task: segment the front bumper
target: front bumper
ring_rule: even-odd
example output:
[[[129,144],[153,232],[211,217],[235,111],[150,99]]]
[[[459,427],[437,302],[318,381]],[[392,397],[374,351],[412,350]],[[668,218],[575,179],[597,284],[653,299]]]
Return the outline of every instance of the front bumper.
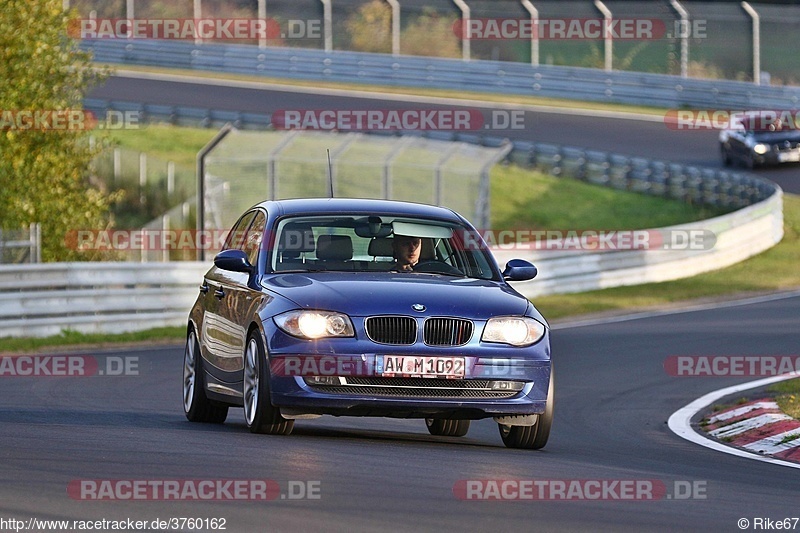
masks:
[[[272,403],[286,411],[301,414],[326,414],[344,416],[382,416],[402,418],[443,417],[476,419],[509,414],[537,414],[545,411],[551,370],[549,350],[537,344],[532,357],[511,357],[505,353],[496,354],[464,355],[465,349],[436,350],[432,353],[416,351],[409,347],[393,347],[380,353],[332,353],[326,349],[312,353],[270,353],[270,386]],[[378,371],[384,355],[433,355],[441,357],[465,357],[465,375],[463,379],[427,378],[407,376],[384,377]],[[331,378],[335,383],[325,383]]]

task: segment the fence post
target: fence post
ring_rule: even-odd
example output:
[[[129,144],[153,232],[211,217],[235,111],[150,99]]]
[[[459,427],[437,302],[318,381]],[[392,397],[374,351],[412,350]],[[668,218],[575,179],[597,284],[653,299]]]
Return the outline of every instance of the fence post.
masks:
[[[145,189],[147,182],[147,154],[141,151],[139,158],[139,177],[140,197],[140,201],[143,205],[146,199],[145,194]]]
[[[128,30],[127,35],[128,39],[133,38],[133,28],[134,26],[132,22],[135,16],[134,5],[134,0],[126,0],[126,18],[128,22]]]
[[[205,230],[205,156],[209,153],[234,129],[230,123],[226,123],[221,129],[199,152],[196,159],[197,165],[197,226],[198,234]],[[205,251],[201,246],[198,252],[198,260],[205,261]]]
[[[461,21],[462,27],[462,57],[463,61],[470,61],[471,56],[470,47],[470,9],[464,0],[453,0],[454,2],[461,11],[462,15]]]
[[[202,9],[201,0],[193,0],[193,17],[195,20],[195,45],[200,45],[203,41],[198,32],[197,31],[197,22],[202,16]]]
[[[173,161],[168,161],[167,166],[167,191],[168,195],[173,195],[175,186],[175,165]]]
[[[538,20],[539,16],[538,11],[529,0],[521,0],[522,5],[529,12],[532,25],[531,42],[531,65],[535,66],[539,66],[539,41]]]
[[[681,46],[680,61],[681,77],[685,78],[688,77],[688,52],[690,28],[689,19],[689,15],[686,9],[680,4],[678,0],[671,0],[671,4],[672,6],[680,16],[680,34]]]
[[[114,148],[113,153],[113,176],[115,183],[120,181],[121,174],[121,152],[120,148]]]
[[[330,53],[332,50],[332,13],[331,0],[321,0],[323,7],[324,44],[324,49],[326,53]]]
[[[264,28],[265,34],[259,37],[259,48],[262,49],[266,48],[267,43],[266,42],[267,34],[266,36],[267,27],[267,23],[266,19],[267,15],[266,6],[266,0],[258,0],[257,7],[257,15],[259,20],[264,24]]]
[[[611,36],[611,30],[613,22],[613,16],[611,12],[601,0],[595,0],[594,3],[598,10],[603,14],[604,18],[603,32],[604,36],[604,52],[605,54],[604,69],[611,72],[613,64],[613,39]]]
[[[760,85],[761,81],[760,52],[760,16],[748,2],[744,1],[741,4],[745,11],[749,14],[752,19],[752,36],[753,58],[753,81],[756,85]]]
[[[401,16],[399,0],[387,0],[391,7],[392,11],[392,52],[393,56],[398,56],[400,53],[400,16]]]

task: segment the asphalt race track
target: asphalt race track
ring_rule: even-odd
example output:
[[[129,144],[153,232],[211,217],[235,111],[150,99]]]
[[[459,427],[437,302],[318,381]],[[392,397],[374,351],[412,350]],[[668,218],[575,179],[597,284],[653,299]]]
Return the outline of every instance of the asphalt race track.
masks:
[[[800,515],[797,503],[800,481],[796,470],[719,453],[680,439],[669,431],[665,422],[674,411],[702,394],[746,380],[669,377],[661,365],[669,355],[795,355],[800,342],[800,295],[771,301],[588,326],[556,328],[553,334],[554,361],[557,369],[556,416],[550,443],[540,452],[505,449],[493,421],[477,421],[464,439],[430,437],[422,420],[324,418],[298,422],[291,437],[254,436],[246,430],[241,409],[233,409],[223,427],[189,423],[181,408],[182,347],[128,349],[91,353],[105,369],[106,356],[136,358],[139,375],[76,377],[4,377],[0,399],[2,482],[0,486],[0,518],[147,519],[179,517],[226,518],[227,531],[490,531],[739,531],[739,518],[781,519]],[[255,501],[83,501],[67,493],[71,480],[194,480],[266,479],[276,481],[286,496],[291,482],[318,481],[319,499]],[[654,480],[663,484],[670,496],[654,501],[477,501],[456,499],[453,488],[460,479],[593,480]],[[700,488],[697,499],[678,499],[687,483]]]
[[[523,140],[553,143],[716,168],[722,167],[719,155],[718,130],[679,131],[668,128],[663,121],[645,121],[561,114],[546,112],[526,111],[523,130],[484,131],[488,134]],[[322,95],[266,89],[226,87],[215,85],[117,77],[111,77],[104,86],[95,88],[90,97],[103,99],[259,113],[272,113],[279,110],[294,109],[305,110],[340,109],[368,110],[375,109],[429,109],[445,107],[436,105],[404,102],[392,102],[371,98]],[[781,167],[755,170],[758,175],[776,182],[787,192],[800,194],[800,165],[786,165]],[[484,109],[493,108],[489,103]]]

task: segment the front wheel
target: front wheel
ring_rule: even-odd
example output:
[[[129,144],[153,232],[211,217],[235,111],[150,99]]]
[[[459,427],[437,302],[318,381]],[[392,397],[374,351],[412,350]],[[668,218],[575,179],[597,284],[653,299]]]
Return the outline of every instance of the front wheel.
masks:
[[[202,359],[198,342],[194,330],[191,330],[187,336],[184,359],[183,382],[183,397],[184,411],[187,419],[193,422],[215,423],[222,424],[227,417],[228,406],[217,403],[208,399],[205,392],[203,374]]]
[[[721,153],[721,159],[723,166],[728,167],[730,167],[733,163],[729,152],[727,148],[723,145],[722,144],[720,149]]]
[[[553,371],[551,366],[550,380],[549,383],[545,412],[538,415],[536,423],[532,426],[510,426],[498,424],[501,437],[505,446],[509,448],[532,449],[540,449],[544,447],[548,440],[552,424],[554,407],[554,384]]]
[[[252,433],[279,435],[289,435],[293,429],[294,421],[285,419],[281,416],[279,409],[271,404],[269,388],[269,373],[265,350],[259,332],[254,330],[249,336],[246,347],[244,361],[244,385],[243,390],[245,419],[248,427]]]
[[[426,425],[430,434],[437,436],[450,436],[461,437],[466,435],[470,426],[470,420],[440,419],[425,418]]]

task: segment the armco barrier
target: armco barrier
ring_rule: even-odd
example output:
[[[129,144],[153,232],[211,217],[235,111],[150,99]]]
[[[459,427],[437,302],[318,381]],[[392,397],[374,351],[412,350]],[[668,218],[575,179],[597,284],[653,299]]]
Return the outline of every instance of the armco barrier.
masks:
[[[0,337],[15,336],[45,336],[59,334],[64,328],[87,333],[131,331],[184,323],[209,264],[192,262],[172,263],[98,263],[82,262],[27,265],[0,265]]]
[[[561,98],[671,108],[682,107],[736,109],[796,109],[800,101],[800,87],[756,85],[748,82],[686,78],[680,76],[559,66],[534,66],[523,63],[477,60],[467,62],[451,59],[339,51],[328,53],[321,50],[281,47],[260,48],[251,45],[203,44],[157,40],[83,40],[82,47],[93,51],[96,63],[148,66],[315,81],[328,81],[402,87],[415,87]]]
[[[707,250],[624,250],[620,251],[548,250],[545,242],[538,250],[527,252],[494,248],[493,253],[500,265],[513,258],[527,259],[538,267],[540,273],[535,280],[514,284],[515,288],[529,298],[549,294],[579,292],[622,286],[665,281],[688,277],[732,265],[764,251],[778,243],[783,238],[782,192],[778,190],[768,198],[739,210],[715,218],[660,229],[663,233],[672,230],[700,230],[713,232],[716,237],[715,246]]]

